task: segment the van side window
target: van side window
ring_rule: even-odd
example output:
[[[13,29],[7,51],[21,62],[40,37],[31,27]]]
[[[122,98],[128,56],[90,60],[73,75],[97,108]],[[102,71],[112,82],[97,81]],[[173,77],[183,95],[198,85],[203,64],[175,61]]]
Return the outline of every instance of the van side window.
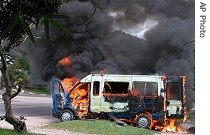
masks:
[[[62,83],[60,83],[56,81],[54,83],[54,90],[56,94],[59,93],[64,92],[64,90],[61,84]]]
[[[129,84],[128,82],[105,82],[104,85],[103,93],[116,94],[128,94],[128,90]]]
[[[149,97],[157,97],[158,95],[158,91],[157,93],[158,87],[158,83],[156,82],[133,82],[133,96],[140,96],[144,97],[142,96]]]
[[[100,82],[98,81],[94,81],[93,86],[93,96],[99,96]]]

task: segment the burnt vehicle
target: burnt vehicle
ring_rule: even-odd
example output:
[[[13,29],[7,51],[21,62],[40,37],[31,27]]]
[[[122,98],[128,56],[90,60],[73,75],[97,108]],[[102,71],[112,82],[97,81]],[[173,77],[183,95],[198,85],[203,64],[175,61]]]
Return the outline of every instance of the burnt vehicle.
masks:
[[[90,74],[79,81],[74,87],[69,90],[65,90],[60,80],[54,79],[52,82],[52,97],[53,101],[52,108],[52,115],[60,119],[60,121],[66,121],[78,118],[80,119],[87,118],[99,118],[102,116],[110,116],[111,118],[120,120],[124,122],[134,123],[137,126],[141,128],[149,128],[153,127],[157,123],[161,123],[164,125],[168,119],[172,118],[177,119],[184,119],[186,115],[185,98],[185,84],[186,76],[170,77],[154,75],[126,75],[104,74]]]

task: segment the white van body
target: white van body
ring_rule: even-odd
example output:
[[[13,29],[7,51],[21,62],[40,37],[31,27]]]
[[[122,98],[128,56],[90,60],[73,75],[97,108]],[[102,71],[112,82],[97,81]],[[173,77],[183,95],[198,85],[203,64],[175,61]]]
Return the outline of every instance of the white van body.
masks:
[[[79,83],[72,88],[67,94],[66,92],[67,97],[64,97],[66,102],[62,109],[63,110],[70,110],[74,117],[71,116],[71,118],[79,117],[80,118],[88,116],[95,116],[95,114],[100,114],[105,113],[110,114],[115,117],[121,119],[132,121],[140,127],[148,128],[152,126],[155,122],[160,121],[164,123],[166,118],[184,118],[186,113],[185,101],[184,97],[185,91],[185,81],[186,81],[184,76],[173,77],[169,77],[156,75],[127,75],[105,74],[90,74],[81,79]],[[56,111],[56,104],[53,107],[53,113],[59,113],[59,117],[64,113]],[[53,91],[52,95],[56,95],[55,88],[53,84]],[[61,121],[66,121],[62,118],[61,116]],[[147,125],[142,125],[146,121]]]

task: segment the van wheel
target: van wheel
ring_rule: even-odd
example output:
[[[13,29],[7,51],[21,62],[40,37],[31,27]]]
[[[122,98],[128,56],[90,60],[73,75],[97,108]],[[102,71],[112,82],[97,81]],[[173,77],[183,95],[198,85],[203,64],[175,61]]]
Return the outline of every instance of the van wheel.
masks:
[[[151,124],[151,120],[149,116],[146,114],[143,114],[139,115],[137,119],[136,124],[139,128],[149,128]]]
[[[70,110],[66,110],[68,109],[64,110],[63,110],[59,117],[60,121],[62,122],[66,121],[70,121],[70,120],[74,119],[74,115],[72,111]]]

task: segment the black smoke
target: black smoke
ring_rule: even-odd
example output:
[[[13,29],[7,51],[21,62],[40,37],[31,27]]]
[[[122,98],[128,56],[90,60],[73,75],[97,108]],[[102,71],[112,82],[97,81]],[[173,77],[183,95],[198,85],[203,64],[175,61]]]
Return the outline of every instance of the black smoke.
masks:
[[[53,77],[57,77],[61,79],[74,76],[81,78],[93,72],[104,69],[105,73],[134,74],[148,74],[173,75],[186,75],[187,77],[188,96],[190,100],[194,100],[194,95],[192,89],[194,89],[194,70],[195,66],[194,55],[195,48],[193,40],[195,39],[195,19],[194,15],[195,11],[195,0],[108,0],[100,0],[94,16],[89,20],[95,1],[93,0],[72,0],[60,8],[60,13],[70,17],[56,20],[67,27],[73,34],[73,38],[56,29],[52,28],[50,31],[50,42],[46,42],[43,38],[37,39],[36,46],[31,45],[27,46],[28,55],[31,61],[32,76],[35,80],[48,81]],[[120,31],[120,29],[128,29],[137,25],[144,24],[149,21],[154,21],[155,25],[151,27],[140,37],[134,36],[124,31]],[[71,65],[68,67],[63,67],[58,64],[58,61],[65,57],[70,57],[71,61]],[[115,15],[111,17],[110,13],[115,13]]]

